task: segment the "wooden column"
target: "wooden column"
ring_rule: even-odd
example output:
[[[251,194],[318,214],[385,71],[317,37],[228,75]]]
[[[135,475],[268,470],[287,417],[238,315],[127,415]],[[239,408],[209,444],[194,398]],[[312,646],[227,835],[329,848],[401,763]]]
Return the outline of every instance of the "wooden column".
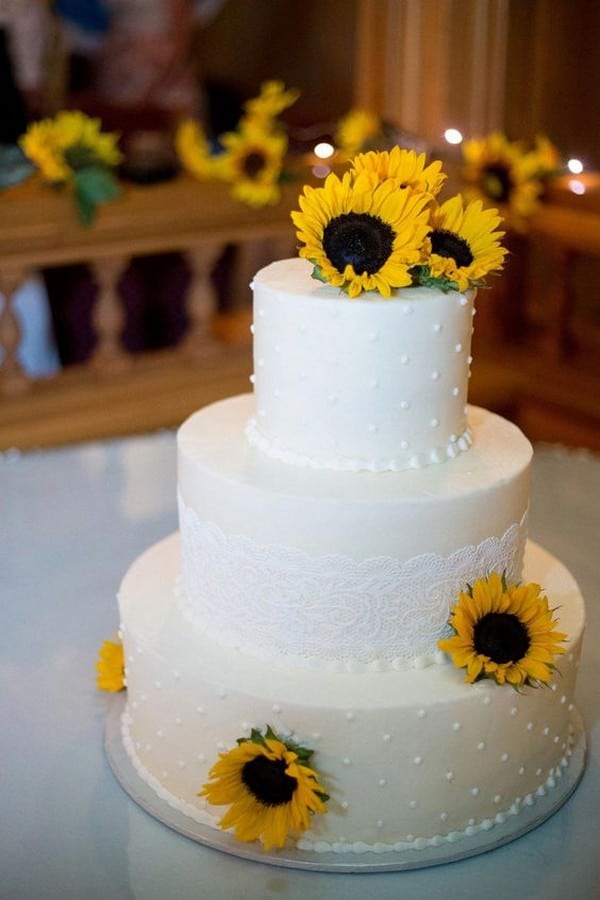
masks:
[[[95,261],[92,265],[92,270],[99,289],[93,312],[93,324],[97,337],[97,343],[90,359],[90,366],[100,374],[117,374],[127,370],[131,365],[131,359],[124,349],[121,341],[124,323],[124,313],[121,299],[118,292],[118,282],[129,261],[126,256],[115,256]]]
[[[21,341],[21,327],[14,308],[14,298],[18,289],[25,280],[26,272],[20,267],[7,267],[0,272],[0,291],[3,295],[2,309],[0,313],[0,346],[3,351],[3,358],[0,364],[0,381],[2,392],[8,394],[17,394],[28,390],[31,385],[31,381],[18,360],[18,353]]]
[[[223,242],[202,242],[186,251],[186,259],[190,267],[192,276],[186,299],[186,308],[189,318],[188,330],[180,344],[181,349],[193,356],[205,356],[208,350],[215,347],[215,341],[212,331],[212,325],[218,306],[218,297],[211,277],[215,265],[224,248]]]

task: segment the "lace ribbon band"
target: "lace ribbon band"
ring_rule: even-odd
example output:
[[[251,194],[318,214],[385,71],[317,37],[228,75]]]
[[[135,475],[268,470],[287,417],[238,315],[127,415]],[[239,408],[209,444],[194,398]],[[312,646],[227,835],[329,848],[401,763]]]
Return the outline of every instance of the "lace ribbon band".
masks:
[[[462,547],[447,558],[430,552],[404,561],[382,556],[358,562],[340,555],[314,557],[296,548],[279,545],[261,545],[246,537],[225,535],[214,523],[204,521],[178,498],[182,543],[182,583],[178,591],[186,616],[220,642],[238,647],[250,655],[271,659],[285,658],[286,664],[346,669],[416,668],[440,660],[436,641],[448,633],[449,609],[466,585],[494,571],[505,572],[508,581],[520,580],[526,537],[526,515],[499,537],[489,537],[476,546]]]

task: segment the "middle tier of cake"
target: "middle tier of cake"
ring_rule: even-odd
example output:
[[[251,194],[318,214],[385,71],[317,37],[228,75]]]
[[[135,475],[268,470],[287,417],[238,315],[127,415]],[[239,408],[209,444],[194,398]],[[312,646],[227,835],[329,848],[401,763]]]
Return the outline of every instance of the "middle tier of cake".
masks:
[[[255,409],[253,395],[243,395],[212,404],[189,418],[178,433],[178,476],[185,613],[208,634],[251,655],[264,658],[285,657],[288,664],[350,669],[421,666],[438,660],[437,641],[448,632],[449,609],[467,585],[493,571],[504,572],[509,581],[521,580],[532,447],[517,427],[484,409],[469,407],[468,420],[474,442],[469,452],[441,465],[399,472],[355,473],[297,468],[272,459],[249,445],[244,430]]]

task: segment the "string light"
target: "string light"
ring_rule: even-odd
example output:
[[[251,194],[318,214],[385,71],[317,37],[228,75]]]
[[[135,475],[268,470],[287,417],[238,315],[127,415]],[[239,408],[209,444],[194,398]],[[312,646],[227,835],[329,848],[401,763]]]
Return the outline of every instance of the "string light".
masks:
[[[313,153],[320,159],[327,159],[333,156],[335,149],[331,143],[327,142],[320,142],[315,145]]]
[[[582,161],[576,158],[572,158],[568,160],[567,165],[568,170],[573,174],[578,175],[582,173],[584,168]]]
[[[450,144],[455,145],[462,143],[463,139],[463,135],[458,129],[454,128],[449,128],[445,130],[444,135],[445,140]]]

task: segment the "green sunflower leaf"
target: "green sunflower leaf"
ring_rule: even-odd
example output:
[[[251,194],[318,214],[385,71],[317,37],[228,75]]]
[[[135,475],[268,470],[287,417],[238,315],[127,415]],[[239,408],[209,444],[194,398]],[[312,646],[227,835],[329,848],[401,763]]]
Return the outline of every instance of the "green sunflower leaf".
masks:
[[[323,274],[321,267],[314,265],[312,273],[312,278],[319,281],[323,283],[328,283],[326,278]]]
[[[432,276],[429,266],[414,266],[410,271],[414,285],[432,288],[436,288],[441,290],[445,293],[458,290],[458,283],[444,276]]]
[[[79,216],[82,222],[87,225],[91,224],[95,218],[96,207],[100,204],[116,198],[120,192],[119,185],[112,172],[102,166],[90,166],[76,170],[74,174],[75,190],[75,195]]]

